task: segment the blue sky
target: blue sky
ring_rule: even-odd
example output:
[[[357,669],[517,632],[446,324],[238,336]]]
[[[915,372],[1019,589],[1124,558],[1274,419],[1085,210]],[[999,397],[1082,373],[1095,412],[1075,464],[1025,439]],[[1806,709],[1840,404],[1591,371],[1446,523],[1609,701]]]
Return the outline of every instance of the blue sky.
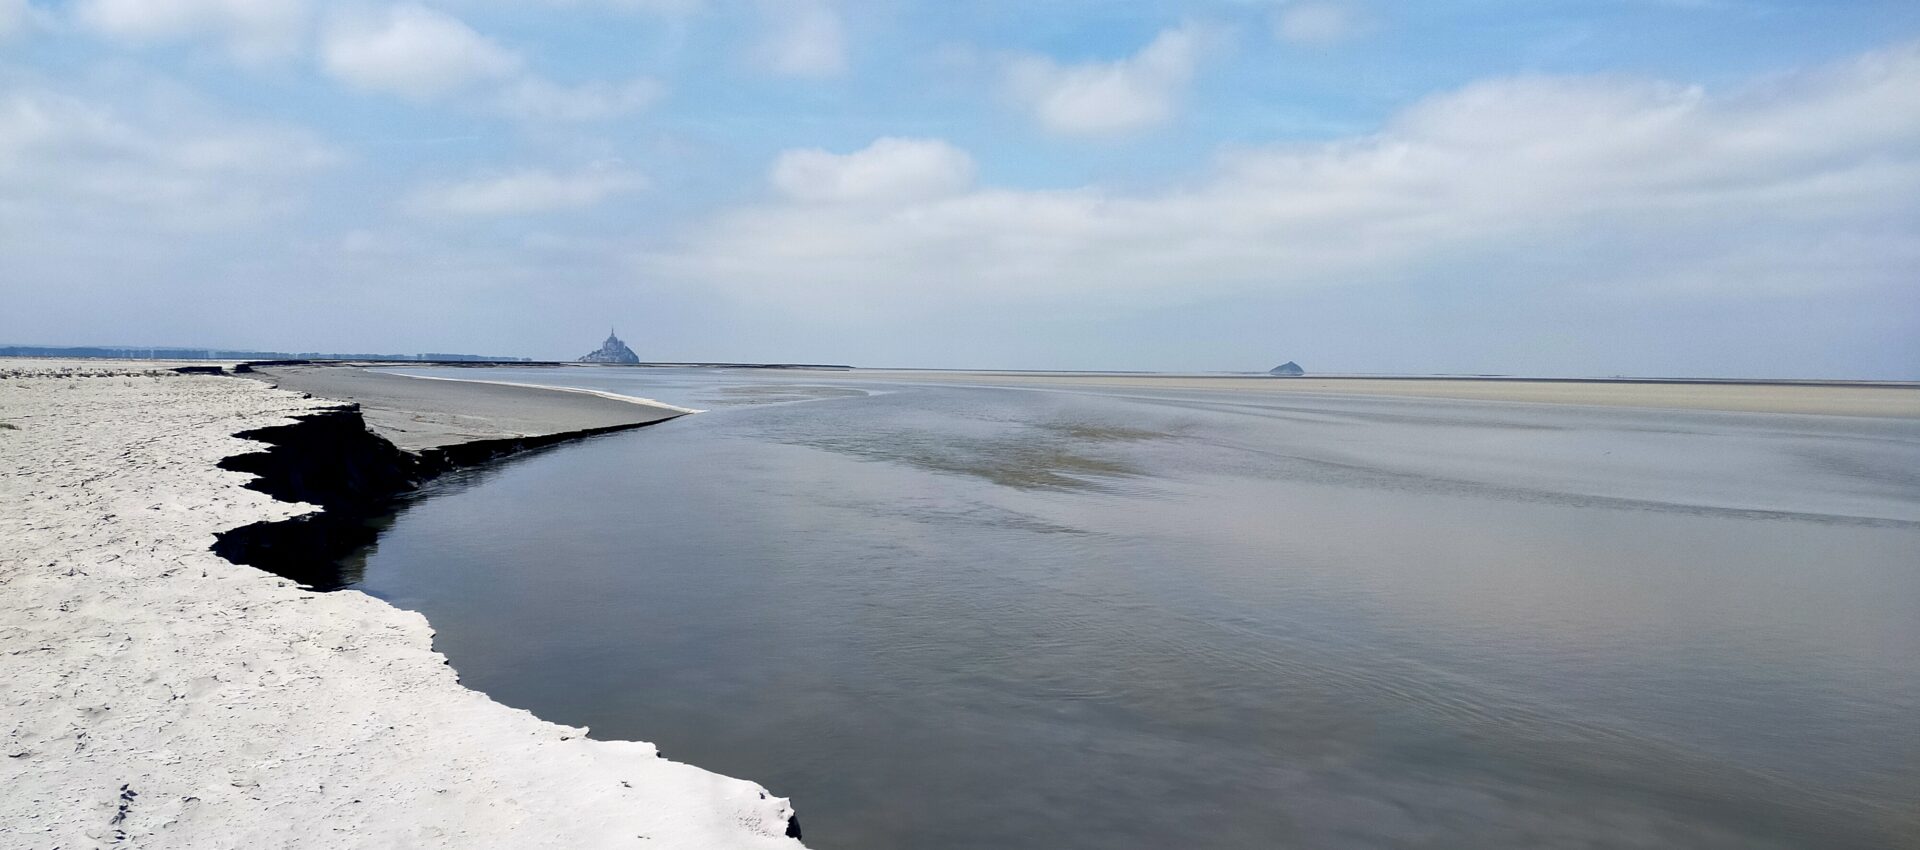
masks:
[[[970,367],[1257,370],[1291,358],[1319,371],[1920,378],[1920,5],[1911,2],[1218,0],[1213,2],[914,3],[901,0],[474,0],[332,3],[313,0],[0,0],[0,343],[178,344],[306,350],[469,351],[560,358],[586,352],[615,323],[646,358]]]

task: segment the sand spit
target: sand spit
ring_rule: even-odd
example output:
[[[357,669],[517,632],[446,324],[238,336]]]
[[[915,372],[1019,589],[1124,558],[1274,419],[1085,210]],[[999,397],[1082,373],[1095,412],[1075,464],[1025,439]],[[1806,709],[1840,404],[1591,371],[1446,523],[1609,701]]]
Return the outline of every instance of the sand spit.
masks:
[[[702,413],[708,411],[671,404],[654,399],[585,388],[546,385],[521,382],[498,381],[437,376],[414,375],[394,372],[408,379],[490,384],[498,386],[516,387],[583,394],[630,403],[662,408],[686,414]]]
[[[355,577],[341,570],[340,559],[375,541],[378,518],[391,512],[406,495],[443,472],[558,443],[654,424],[693,411],[626,396],[529,385],[478,381],[422,379],[348,364],[293,366],[251,364],[243,373],[279,387],[352,403],[335,410],[300,416],[298,423],[251,430],[235,435],[268,444],[263,452],[227,458],[222,467],[257,475],[247,486],[281,500],[318,505],[323,511],[287,520],[252,523],[219,533],[214,550],[228,560],[262,569],[324,591],[350,585]]]
[[[316,594],[287,580],[222,560],[207,549],[219,530],[310,511],[242,487],[249,475],[219,469],[221,459],[260,448],[231,434],[290,422],[329,405],[245,379],[160,372],[154,363],[0,361],[0,652],[0,847],[385,848],[799,847],[787,834],[792,809],[758,786],[659,758],[649,743],[590,741],[582,730],[545,722],[465,689],[433,647],[425,619],[354,591]]]
[[[634,398],[478,380],[427,380],[349,365],[315,366],[264,367],[248,373],[281,388],[360,405],[369,429],[405,451],[427,451],[465,443],[610,429],[656,422],[686,414],[689,410]]]
[[[1064,373],[1028,372],[941,372],[906,370],[859,370],[856,376],[915,382],[966,383],[999,386],[1033,385],[1064,389],[1172,391],[1197,389],[1286,394],[1378,396],[1692,410],[1906,418],[1920,418],[1920,385],[1891,383],[1615,380],[1528,380],[1524,379],[1283,377],[1215,375]]]

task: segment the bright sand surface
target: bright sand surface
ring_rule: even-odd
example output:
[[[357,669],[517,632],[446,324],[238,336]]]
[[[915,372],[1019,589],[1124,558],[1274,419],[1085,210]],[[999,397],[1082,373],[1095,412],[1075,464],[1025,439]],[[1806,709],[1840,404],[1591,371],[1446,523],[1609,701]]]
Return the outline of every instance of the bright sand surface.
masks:
[[[989,384],[996,386],[1036,385],[1061,388],[1165,390],[1209,390],[1340,395],[1377,395],[1490,401],[1801,414],[1920,418],[1920,384],[1781,382],[1549,381],[1510,379],[1334,378],[1275,378],[1258,376],[995,372],[946,372],[864,369],[834,374],[841,377],[880,378],[891,380]]]
[[[466,689],[432,646],[432,630],[423,618],[355,591],[317,594],[263,572],[227,562],[208,551],[217,530],[309,512],[242,487],[249,475],[218,469],[218,460],[261,447],[230,435],[328,406],[254,380],[168,373],[152,362],[0,360],[0,705],[0,847],[361,848],[799,847],[783,835],[792,809],[756,785],[660,758],[650,743],[588,740],[586,730],[551,724]]]
[[[694,411],[645,399],[583,390],[567,390],[484,380],[489,370],[472,369],[473,379],[420,378],[346,365],[266,367],[251,374],[280,388],[360,405],[368,428],[402,449],[417,451],[462,443],[633,426],[661,421]]]

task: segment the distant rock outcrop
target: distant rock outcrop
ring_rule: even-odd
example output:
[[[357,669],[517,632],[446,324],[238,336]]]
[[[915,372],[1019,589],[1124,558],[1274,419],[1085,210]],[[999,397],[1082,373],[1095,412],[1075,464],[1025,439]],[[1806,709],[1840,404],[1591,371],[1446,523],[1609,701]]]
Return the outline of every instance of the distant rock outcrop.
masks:
[[[1289,361],[1270,370],[1268,374],[1273,376],[1284,377],[1296,377],[1304,375],[1304,369],[1293,361]]]
[[[638,356],[610,330],[610,335],[599,349],[579,358],[579,362],[596,363],[637,364],[641,362]]]

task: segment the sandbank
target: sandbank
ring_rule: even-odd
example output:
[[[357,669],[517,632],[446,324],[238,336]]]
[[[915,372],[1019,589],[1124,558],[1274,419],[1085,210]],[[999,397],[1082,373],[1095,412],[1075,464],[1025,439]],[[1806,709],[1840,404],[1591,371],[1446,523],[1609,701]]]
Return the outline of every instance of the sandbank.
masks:
[[[424,379],[350,365],[265,366],[247,373],[282,389],[358,404],[370,430],[404,450],[419,451],[464,443],[606,430],[649,424],[684,415],[688,410],[643,399],[478,380]]]
[[[1122,374],[1041,372],[862,370],[853,373],[859,377],[909,381],[1015,386],[1031,385],[1065,388],[1160,390],[1218,390],[1242,392],[1374,396],[1743,412],[1907,418],[1920,418],[1920,384],[1886,382],[1594,380],[1539,380],[1492,378],[1273,377],[1230,375]]]
[[[227,561],[208,551],[218,531],[313,511],[244,487],[250,475],[220,468],[221,460],[262,448],[237,432],[288,425],[338,405],[232,376],[176,374],[153,362],[0,360],[0,657],[0,847],[51,847],[578,848],[792,848],[790,805],[759,786],[664,759],[647,743],[590,740],[583,729],[552,724],[465,688],[433,646],[426,619],[358,592],[315,593],[285,579]]]

